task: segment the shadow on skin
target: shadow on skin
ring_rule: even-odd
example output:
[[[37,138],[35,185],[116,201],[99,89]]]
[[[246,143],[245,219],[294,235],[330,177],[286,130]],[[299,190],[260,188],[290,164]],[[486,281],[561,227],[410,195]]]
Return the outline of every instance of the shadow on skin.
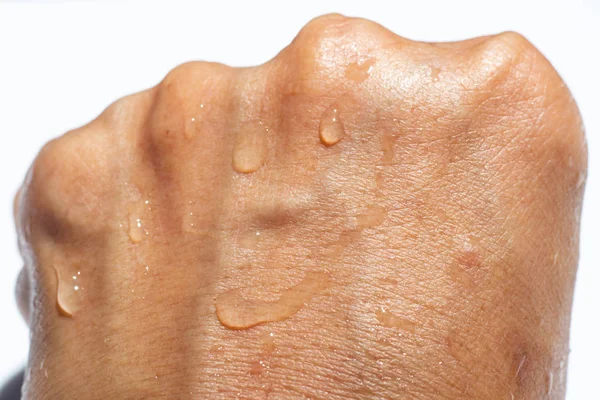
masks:
[[[23,383],[24,377],[24,370],[22,370],[17,374],[16,374],[9,379],[0,389],[0,400],[19,400],[21,397],[21,388]]]

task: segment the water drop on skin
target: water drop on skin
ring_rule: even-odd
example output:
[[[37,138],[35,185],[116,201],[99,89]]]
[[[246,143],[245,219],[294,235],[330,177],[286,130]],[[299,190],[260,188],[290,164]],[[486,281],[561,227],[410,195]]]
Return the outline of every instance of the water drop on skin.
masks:
[[[136,244],[140,242],[148,235],[148,231],[144,229],[144,215],[146,210],[152,209],[148,206],[149,202],[147,201],[135,204],[129,207],[128,226],[128,235],[131,241]]]
[[[275,341],[275,336],[273,332],[269,332],[261,335],[260,337],[263,347],[266,356],[270,356],[274,352],[276,348]]]
[[[216,344],[215,344],[211,346],[210,350],[209,350],[211,354],[217,354],[222,352],[223,350],[223,346]]]
[[[347,230],[342,232],[339,237],[336,241],[325,246],[323,254],[328,258],[335,259],[341,256],[349,245],[354,242],[360,239],[362,233],[362,229],[353,229],[351,230]]]
[[[43,371],[44,375],[45,378],[48,379],[48,370],[44,365],[45,363],[45,359],[43,359],[40,364],[39,369],[41,371]]]
[[[237,133],[233,151],[232,164],[234,171],[241,173],[251,173],[257,171],[264,163],[266,157],[268,142],[268,130],[262,122],[251,121],[242,124]]]
[[[189,233],[201,233],[203,230],[200,228],[204,225],[201,222],[200,217],[197,212],[193,211],[186,211],[183,216],[182,223],[182,230]]]
[[[582,172],[580,174],[579,172],[578,179],[576,184],[576,188],[577,190],[584,186],[586,179],[586,174]]]
[[[407,319],[398,316],[392,313],[383,307],[379,307],[375,312],[377,320],[385,327],[401,329],[410,332],[414,332],[416,327],[416,323]]]
[[[206,223],[206,216],[198,211],[201,207],[193,202],[194,201],[189,201],[183,213],[182,220],[182,230],[185,232],[195,234],[207,234]]]
[[[186,118],[184,126],[184,137],[189,140],[196,136],[199,129],[199,124],[201,116],[199,114],[194,116]],[[204,104],[200,104],[198,109],[200,112],[204,111]]]
[[[255,249],[259,242],[261,241],[262,237],[260,231],[250,230],[245,232],[240,236],[239,243],[242,248],[249,249]]]
[[[197,117],[187,118],[184,129],[184,134],[185,138],[189,140],[193,138],[196,134],[197,126]]]
[[[382,224],[385,219],[387,215],[387,211],[383,206],[374,205],[369,207],[366,211],[356,217],[358,225],[363,229],[368,228],[372,228]]]
[[[57,281],[57,285],[56,306],[60,314],[66,317],[72,317],[79,308],[81,300],[81,293],[82,289],[80,282],[74,283],[80,279],[80,272],[72,276],[61,274],[58,268],[54,267],[55,274]]]
[[[371,58],[361,63],[352,63],[347,66],[345,70],[345,77],[357,83],[361,83],[368,79],[370,75],[369,73],[372,66],[375,62],[375,59]]]
[[[269,367],[266,361],[261,360],[252,363],[250,369],[250,374],[253,375],[261,375],[266,372],[268,373],[268,369]]]
[[[345,129],[342,121],[338,113],[338,109],[334,106],[325,111],[322,117],[319,128],[319,136],[322,144],[328,147],[337,144],[345,135]]]
[[[439,80],[439,75],[441,71],[441,68],[433,65],[429,67],[429,74],[433,81],[436,82]]]
[[[376,188],[380,191],[384,189],[385,187],[385,178],[383,172],[380,171],[375,174],[375,180]]]
[[[221,324],[230,329],[247,329],[261,324],[285,320],[299,311],[314,296],[326,288],[329,283],[329,274],[322,272],[312,272],[307,274],[301,282],[283,292],[278,300],[269,302],[265,301],[247,300],[242,296],[240,289],[234,289],[224,292],[216,298],[216,313]]]
[[[141,220],[138,216],[134,214],[130,214],[129,219],[129,227],[128,234],[130,238],[133,243],[138,243],[144,239],[145,233],[143,229]]]
[[[387,132],[382,136],[381,141],[381,147],[383,155],[381,160],[382,164],[388,166],[393,164],[394,157],[395,153],[394,148],[395,143],[398,138],[397,134],[391,132]]]

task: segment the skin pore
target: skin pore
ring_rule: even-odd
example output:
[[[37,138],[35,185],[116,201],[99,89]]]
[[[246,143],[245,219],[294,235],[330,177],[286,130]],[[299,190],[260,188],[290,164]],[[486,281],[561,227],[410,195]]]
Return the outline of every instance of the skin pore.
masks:
[[[155,87],[117,101],[92,122],[47,144],[39,153],[16,200],[15,219],[25,266],[17,288],[20,307],[32,333],[30,357],[23,391],[25,399],[563,399],[565,394],[571,302],[578,255],[579,218],[586,173],[587,153],[581,118],[569,91],[547,60],[521,35],[509,33],[451,43],[421,43],[402,38],[373,22],[332,15],[313,19],[277,57],[258,67],[234,68],[215,63],[193,62],[176,67]]]

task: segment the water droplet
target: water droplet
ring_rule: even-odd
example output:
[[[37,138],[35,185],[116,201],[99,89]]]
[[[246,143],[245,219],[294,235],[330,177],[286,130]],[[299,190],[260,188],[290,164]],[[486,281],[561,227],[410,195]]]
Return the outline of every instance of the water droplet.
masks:
[[[130,239],[133,243],[139,243],[148,235],[148,231],[144,229],[143,222],[143,216],[146,209],[141,202],[140,203],[129,206],[128,230],[128,235]]]
[[[554,376],[553,372],[549,372],[548,379],[548,388],[547,395],[551,395],[553,391],[554,385]]]
[[[233,289],[220,294],[216,300],[216,313],[221,324],[230,329],[247,329],[260,324],[285,320],[295,314],[317,294],[327,287],[329,283],[329,275],[323,272],[312,272],[307,274],[301,282],[283,292],[278,300],[272,302],[252,300],[247,300],[243,297],[240,289]]]
[[[526,355],[523,355],[516,369],[515,376],[515,378],[519,379],[520,378],[519,376],[526,361],[527,357]]]
[[[58,268],[54,267],[56,279],[57,279],[57,295],[56,302],[57,308],[60,314],[67,317],[72,317],[75,312],[79,309],[81,301],[81,296],[80,292],[83,288],[79,284],[73,285],[73,279],[64,278]],[[76,275],[72,275],[72,278],[76,278],[81,275],[79,271]],[[72,274],[64,274],[68,276]]]
[[[324,255],[330,258],[334,259],[340,257],[344,251],[346,247],[344,243],[340,242],[334,242],[336,243],[332,243],[324,248]]]
[[[360,63],[356,62],[348,65],[345,70],[345,77],[357,83],[361,83],[370,77],[369,73],[372,66],[376,60],[372,58]]]
[[[565,362],[562,358],[559,364],[559,372],[558,370],[559,378],[559,384],[562,386],[564,383],[566,378],[566,374],[567,372],[565,366]]]
[[[467,288],[473,289],[476,285],[476,281],[470,269],[466,268],[459,263],[450,263],[448,266],[448,273],[450,278],[455,282]]]
[[[320,123],[319,132],[321,143],[329,147],[339,142],[345,135],[345,129],[343,123],[338,114],[338,110],[335,106],[326,110],[323,115]]]
[[[219,353],[223,351],[223,346],[216,344],[210,347],[210,353],[214,354]]]
[[[250,230],[245,232],[244,232],[239,239],[241,247],[247,249],[254,249],[261,239],[261,233],[258,231]]]
[[[187,140],[191,139],[195,136],[198,129],[197,122],[197,118],[193,117],[186,120],[184,128],[184,136]]]
[[[269,333],[265,333],[260,336],[261,341],[264,348],[265,355],[270,355],[274,352],[276,348],[275,341],[275,336],[273,332],[267,332]]]
[[[378,190],[380,190],[384,189],[385,185],[385,178],[383,174],[384,173],[380,171],[375,174],[375,183]]]
[[[268,142],[268,131],[261,122],[254,121],[250,121],[241,125],[237,133],[233,153],[233,160],[232,164],[235,171],[241,173],[251,173],[257,171],[263,164],[266,157]]]
[[[437,66],[430,66],[429,69],[429,74],[434,82],[439,80],[439,75],[441,71],[441,68]]]
[[[252,362],[250,370],[250,374],[253,375],[262,375],[269,368],[268,364],[265,361],[261,360],[256,362]]]
[[[184,214],[184,216],[182,224],[183,230],[187,232],[198,232],[200,225],[201,225],[198,220],[198,216],[197,213],[192,212],[188,212]]]
[[[372,205],[363,213],[356,217],[358,225],[363,229],[368,228],[372,228],[382,224],[385,219],[387,215],[387,211],[384,207],[376,205]]]
[[[578,179],[576,185],[576,189],[580,189],[585,183],[586,179],[586,173],[582,172],[580,172],[578,176]]]
[[[414,332],[416,328],[416,323],[407,319],[402,318],[392,313],[383,307],[379,307],[375,312],[377,320],[385,327],[402,329],[402,330],[410,332]]]
[[[381,161],[383,165],[389,166],[393,164],[394,156],[395,155],[394,150],[394,145],[398,138],[398,134],[391,132],[385,132],[381,138],[381,147],[383,154]]]
[[[43,371],[44,376],[47,380],[48,376],[48,372],[47,368],[44,367],[45,363],[45,359],[43,359],[40,364],[39,369],[39,370]]]
[[[362,233],[360,229],[355,229],[351,230],[346,230],[341,233],[338,240],[323,247],[324,255],[330,258],[339,258],[350,244],[360,238],[361,234]]]
[[[201,206],[190,201],[186,209],[183,213],[181,223],[182,230],[187,233],[204,236],[204,237],[209,238],[214,235],[214,229],[210,229],[214,226],[211,213],[201,207]]]
[[[142,227],[141,219],[133,215],[130,215],[129,224],[129,229],[128,233],[130,238],[132,242],[137,243],[141,241],[144,237],[145,232]]]

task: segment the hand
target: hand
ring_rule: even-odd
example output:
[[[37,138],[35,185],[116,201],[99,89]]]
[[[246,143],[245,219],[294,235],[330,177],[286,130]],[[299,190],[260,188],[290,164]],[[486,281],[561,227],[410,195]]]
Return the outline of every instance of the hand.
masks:
[[[401,38],[372,22],[328,15],[310,22],[278,57],[258,67],[238,69],[211,63],[189,63],[176,68],[156,87],[116,102],[89,124],[47,144],[36,159],[17,198],[16,219],[25,266],[18,287],[21,307],[33,333],[25,399],[197,399],[266,398],[560,399],[564,396],[571,300],[576,267],[580,208],[586,169],[586,146],[578,110],[563,82],[545,58],[525,39],[514,32],[453,43],[420,43]]]

